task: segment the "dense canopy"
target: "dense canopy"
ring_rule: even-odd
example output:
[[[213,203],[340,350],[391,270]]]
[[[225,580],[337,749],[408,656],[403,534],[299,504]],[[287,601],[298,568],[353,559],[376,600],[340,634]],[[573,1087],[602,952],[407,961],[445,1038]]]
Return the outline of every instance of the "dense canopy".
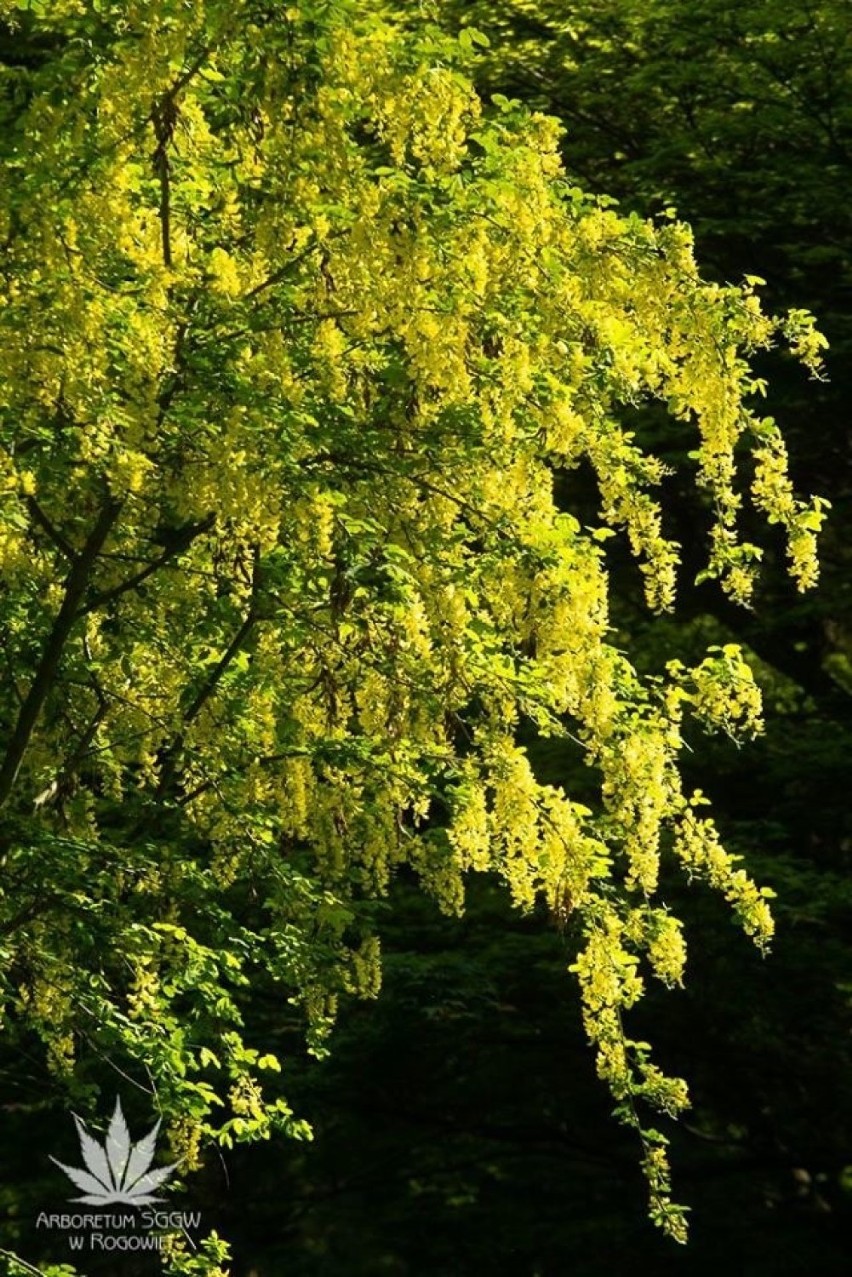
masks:
[[[721,845],[701,794],[684,790],[677,764],[689,723],[744,736],[760,729],[760,691],[737,646],[714,649],[692,670],[672,660],[644,678],[613,639],[608,610],[607,539],[626,539],[653,611],[673,606],[680,563],[658,492],[666,467],[630,433],[628,412],[649,401],[663,404],[691,443],[696,517],[708,526],[707,572],[733,600],[747,605],[762,551],[737,527],[745,504],[786,532],[790,571],[800,589],[813,584],[823,503],[794,496],[778,427],[752,408],[761,387],[748,357],[781,339],[815,372],[822,342],[806,313],[766,317],[750,283],[725,287],[701,281],[688,227],[670,218],[654,225],[581,191],[563,175],[556,122],[504,98],[482,103],[465,72],[480,36],[452,40],[415,14],[401,22],[374,3],[311,0],[287,10],[263,0],[60,0],[22,5],[2,2],[0,153],[6,178],[0,193],[0,466],[3,659],[0,665],[3,1001],[9,1033],[38,1032],[56,1071],[85,1094],[104,1056],[150,1089],[169,1124],[174,1151],[192,1166],[205,1142],[260,1138],[276,1126],[307,1136],[277,1086],[278,1059],[242,1029],[250,991],[268,981],[305,1010],[312,1046],[321,1052],[340,992],[375,995],[381,978],[374,908],[398,866],[410,866],[446,911],[461,910],[469,871],[496,871],[522,910],[541,898],[585,937],[576,966],[586,1028],[622,1119],[640,1131],[654,1219],[682,1239],[683,1212],[670,1202],[664,1137],[644,1124],[638,1101],[675,1114],[687,1103],[684,1082],[664,1076],[622,1020],[650,976],[679,984],[686,952],[679,922],[656,891],[661,854],[720,890],[761,947],[773,933],[765,895]],[[518,731],[573,740],[598,778],[594,807],[536,778]],[[595,481],[600,514],[586,525],[559,498],[559,477],[578,468]]]

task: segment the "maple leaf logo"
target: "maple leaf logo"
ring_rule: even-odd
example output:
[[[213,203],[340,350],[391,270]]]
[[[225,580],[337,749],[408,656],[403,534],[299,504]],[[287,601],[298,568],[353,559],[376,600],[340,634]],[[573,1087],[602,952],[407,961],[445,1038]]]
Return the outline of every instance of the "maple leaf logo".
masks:
[[[118,1098],[103,1146],[90,1135],[81,1119],[73,1114],[86,1169],[67,1166],[54,1157],[49,1157],[85,1195],[69,1200],[96,1205],[115,1203],[134,1205],[148,1205],[164,1200],[152,1193],[166,1182],[178,1163],[150,1170],[154,1156],[160,1121],[136,1144],[132,1143]]]

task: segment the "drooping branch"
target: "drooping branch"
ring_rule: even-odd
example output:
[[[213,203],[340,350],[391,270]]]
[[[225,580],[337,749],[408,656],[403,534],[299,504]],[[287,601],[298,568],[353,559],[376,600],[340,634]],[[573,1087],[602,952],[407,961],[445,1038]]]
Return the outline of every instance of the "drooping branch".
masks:
[[[122,507],[122,500],[110,498],[104,504],[82,549],[76,556],[66,580],[63,600],[45,644],[35,675],[22,705],[0,769],[0,807],[6,802],[12,791],[40,713],[54,681],[61,656],[73,626],[80,615],[80,605],[97,559]]]

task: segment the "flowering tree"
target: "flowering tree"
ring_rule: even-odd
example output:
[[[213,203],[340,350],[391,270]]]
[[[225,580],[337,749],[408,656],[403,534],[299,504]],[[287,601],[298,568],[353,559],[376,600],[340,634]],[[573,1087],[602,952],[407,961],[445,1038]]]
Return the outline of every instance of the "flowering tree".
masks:
[[[747,604],[761,553],[736,527],[743,500],[786,531],[791,575],[801,589],[813,584],[823,503],[794,496],[778,428],[748,407],[757,385],[747,357],[781,338],[815,372],[822,342],[804,311],[777,320],[762,313],[751,283],[723,288],[700,280],[687,226],[629,218],[565,180],[554,121],[499,98],[484,107],[463,72],[479,33],[451,40],[425,21],[356,0],[311,0],[287,11],[268,0],[3,0],[0,232],[6,247],[0,291],[0,471],[3,655],[0,665],[3,1009],[9,1035],[36,1031],[57,1074],[85,1090],[93,1061],[106,1056],[153,1091],[177,1155],[192,1166],[203,1144],[309,1132],[277,1089],[278,1058],[242,1028],[253,987],[270,980],[304,1009],[311,1048],[322,1051],[340,992],[376,995],[381,975],[373,906],[400,865],[411,866],[444,910],[461,911],[467,873],[496,872],[521,910],[542,898],[583,937],[575,967],[587,1031],[620,1118],[639,1132],[655,1221],[683,1239],[684,1212],[670,1201],[664,1136],[645,1125],[643,1105],[675,1115],[688,1102],[683,1081],[663,1075],[623,1022],[648,976],[679,984],[686,954],[680,924],[656,889],[661,854],[719,890],[760,947],[772,936],[766,896],[723,849],[700,794],[684,792],[677,764],[687,721],[745,736],[760,728],[760,692],[737,646],[713,651],[693,670],[672,662],[641,678],[609,627],[606,539],[626,537],[654,611],[674,606],[679,557],[654,490],[665,468],[625,427],[630,408],[657,400],[693,439],[697,515],[708,512],[707,572],[734,601]],[[576,739],[601,780],[594,808],[535,778],[517,728]],[[596,477],[600,515],[587,527],[554,497],[559,473],[583,465]]]

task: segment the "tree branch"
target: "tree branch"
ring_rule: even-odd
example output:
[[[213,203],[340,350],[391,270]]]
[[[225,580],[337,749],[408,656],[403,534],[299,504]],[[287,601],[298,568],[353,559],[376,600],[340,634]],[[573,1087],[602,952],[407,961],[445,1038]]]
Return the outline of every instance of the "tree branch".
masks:
[[[160,556],[129,578],[115,586],[94,595],[80,608],[80,614],[84,615],[95,610],[104,604],[136,588],[173,558],[188,548],[195,539],[212,528],[216,518],[215,513],[211,513],[201,522],[175,530],[166,548]]]
[[[164,95],[154,106],[151,115],[157,141],[157,146],[152,158],[154,169],[160,183],[160,193],[159,216],[161,224],[162,248],[164,265],[170,269],[172,265],[171,240],[171,204],[170,165],[168,151],[177,121],[177,109],[172,91]]]
[[[251,609],[231,641],[223,655],[219,660],[183,717],[187,726],[193,722],[207,701],[213,694],[219,682],[239,652],[249,633],[258,619],[255,611]]]
[[[259,553],[256,548],[252,586],[252,593],[247,614],[225,651],[184,713],[183,717],[185,726],[191,725],[215,691],[222,678],[242,647],[246,639],[259,619],[258,600],[260,581]],[[178,762],[182,753],[185,740],[185,732],[181,731],[166,752],[157,793],[158,798],[164,797],[173,786],[176,776]]]
[[[66,580],[63,601],[46,641],[34,679],[19,711],[17,721],[0,768],[0,807],[5,803],[12,791],[38,718],[54,681],[61,656],[73,625],[80,615],[79,608],[97,558],[122,509],[122,501],[110,497],[102,508],[83,548],[76,557]]]
[[[30,496],[27,500],[27,507],[34,521],[42,529],[57,548],[73,563],[76,558],[76,552],[68,541],[49,519],[34,498]]]

